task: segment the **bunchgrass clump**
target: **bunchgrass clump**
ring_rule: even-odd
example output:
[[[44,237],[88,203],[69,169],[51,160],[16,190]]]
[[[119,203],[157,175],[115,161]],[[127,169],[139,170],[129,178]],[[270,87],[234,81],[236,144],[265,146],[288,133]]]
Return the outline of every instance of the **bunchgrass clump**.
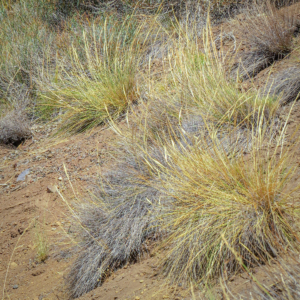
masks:
[[[70,59],[66,61],[61,62],[59,57],[57,62],[58,66],[51,85],[40,94],[41,100],[40,104],[43,111],[47,114],[59,109],[60,128],[64,133],[68,133],[81,131],[89,129],[105,122],[108,120],[117,118],[124,113],[129,106],[137,101],[138,97],[138,90],[137,81],[139,62],[141,55],[143,41],[139,37],[140,27],[137,27],[133,19],[127,19],[121,24],[112,17],[108,17],[99,24],[95,23],[90,31],[84,31],[83,36],[83,45],[76,45],[74,42],[70,49]]]
[[[238,65],[238,74],[243,80],[254,76],[259,72],[270,65],[277,60],[284,58],[287,54],[291,52],[293,48],[293,37],[298,32],[300,23],[299,14],[300,6],[297,4],[283,8],[277,9],[271,1],[252,5],[246,13],[246,20],[239,25],[240,33],[243,38],[243,40],[248,49],[241,53],[238,57],[240,61]]]
[[[30,123],[27,117],[26,112],[22,109],[13,109],[15,110],[8,111],[4,110],[2,117],[0,114],[0,143],[2,144],[18,146],[27,139],[32,136],[30,128]]]
[[[252,149],[245,156],[242,151],[228,153],[223,147],[215,131],[210,131],[209,139],[203,137],[199,139],[199,143],[192,145],[183,144],[178,141],[163,141],[164,159],[162,163],[150,157],[145,161],[159,177],[157,189],[163,194],[161,203],[158,207],[160,226],[168,233],[168,237],[163,244],[167,249],[163,261],[164,270],[172,282],[197,283],[211,281],[224,274],[232,275],[240,269],[240,265],[231,249],[238,253],[247,267],[251,267],[268,260],[279,255],[288,249],[298,249],[298,226],[299,218],[297,214],[298,206],[293,200],[291,195],[292,191],[287,189],[287,185],[293,174],[294,168],[290,161],[292,150],[284,146],[283,134],[275,139],[270,137],[270,131],[262,128],[252,136]],[[232,149],[238,149],[238,145],[232,144]]]
[[[299,100],[300,88],[300,68],[299,63],[296,63],[292,66],[290,66],[279,71],[274,77],[269,79],[269,81],[265,90],[271,95],[275,95],[280,98],[280,104],[283,105],[287,104],[291,102]]]
[[[68,279],[68,283],[71,296],[75,298],[80,296],[101,285],[106,278],[113,272],[127,264],[139,261],[145,254],[149,253],[148,243],[158,238],[159,231],[155,224],[155,217],[150,213],[153,209],[153,204],[159,197],[158,191],[147,182],[151,179],[151,175],[147,169],[142,170],[136,157],[131,153],[127,153],[126,159],[127,163],[120,164],[112,171],[103,174],[101,181],[98,186],[92,192],[93,197],[89,200],[81,202],[76,206],[74,213],[76,223],[79,225],[80,249],[79,255],[73,264]]]
[[[209,21],[206,29],[204,30],[202,43],[190,38],[184,31],[180,31],[178,41],[170,50],[169,70],[163,78],[163,80],[156,92],[155,96],[162,99],[169,104],[170,103],[188,112],[192,115],[200,115],[208,121],[213,123],[236,127],[244,127],[251,128],[257,124],[257,117],[263,113],[264,122],[268,122],[275,118],[278,105],[278,101],[273,97],[261,97],[254,88],[247,90],[243,90],[241,86],[230,78],[226,76],[226,70],[224,64],[224,58],[220,53],[216,46],[210,26]]]

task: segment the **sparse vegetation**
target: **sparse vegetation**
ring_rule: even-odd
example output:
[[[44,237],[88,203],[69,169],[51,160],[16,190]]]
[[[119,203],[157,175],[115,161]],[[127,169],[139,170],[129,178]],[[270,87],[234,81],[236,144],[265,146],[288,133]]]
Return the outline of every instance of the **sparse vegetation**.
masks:
[[[300,143],[288,130],[289,116],[282,118],[280,107],[299,99],[299,67],[294,65],[268,77],[268,83],[264,90],[254,79],[258,73],[278,60],[286,59],[295,47],[294,39],[300,28],[299,5],[282,7],[282,1],[255,2],[251,1],[137,1],[53,1],[21,0],[16,2],[2,1],[0,8],[0,82],[0,143],[17,145],[31,136],[30,123],[54,121],[59,133],[69,135],[92,129],[100,125],[109,125],[118,134],[111,155],[115,160],[100,176],[98,186],[90,188],[90,197],[75,203],[71,210],[77,225],[78,252],[67,279],[71,297],[76,298],[101,285],[110,274],[127,264],[137,262],[153,249],[161,254],[161,271],[171,283],[198,286],[212,286],[242,271],[277,260],[287,253],[299,253],[299,199],[292,198],[299,187],[289,188],[297,167],[292,157]],[[37,259],[44,262],[48,257],[49,245],[42,224],[35,223]],[[226,35],[215,25],[242,10],[243,16],[225,25],[238,24],[234,32]],[[299,295],[299,288],[293,285],[295,274],[291,272],[292,280],[283,283],[284,295]],[[227,36],[230,41],[241,41],[244,49],[227,47],[222,38]],[[278,295],[266,287],[256,295],[265,299]]]
[[[49,244],[47,239],[47,235],[45,231],[45,226],[44,222],[42,223],[41,223],[37,221],[35,223],[35,238],[34,236],[35,240],[36,253],[37,253],[36,257],[38,262],[43,262],[48,258],[49,254]]]

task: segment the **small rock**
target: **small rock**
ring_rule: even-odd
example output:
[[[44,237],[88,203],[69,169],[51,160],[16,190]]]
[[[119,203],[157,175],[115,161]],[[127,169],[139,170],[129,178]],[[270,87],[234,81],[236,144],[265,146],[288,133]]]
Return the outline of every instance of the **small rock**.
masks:
[[[47,192],[50,193],[55,193],[57,190],[57,186],[53,186],[49,185],[48,187],[47,185]]]
[[[140,280],[140,283],[143,283],[144,281],[145,280]]]
[[[18,289],[18,285],[14,285],[13,288],[14,289]]]
[[[61,181],[62,181],[62,177],[59,177],[58,180]]]
[[[16,181],[18,182],[19,181],[24,181],[26,177],[26,174],[27,176],[30,172],[30,169],[27,169],[24,171],[18,176]]]
[[[141,297],[137,296],[136,295],[135,300],[140,300],[140,298]]]
[[[163,299],[169,299],[169,296],[165,295],[164,294]]]
[[[14,269],[18,267],[17,263],[13,262],[10,264],[10,266],[13,270]]]

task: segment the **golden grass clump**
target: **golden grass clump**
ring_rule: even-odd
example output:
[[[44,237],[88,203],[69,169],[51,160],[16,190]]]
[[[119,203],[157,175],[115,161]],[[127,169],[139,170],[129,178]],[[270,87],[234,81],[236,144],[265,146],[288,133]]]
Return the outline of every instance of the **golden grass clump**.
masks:
[[[49,254],[49,245],[47,237],[45,230],[45,225],[44,223],[42,224],[36,221],[35,224],[35,239],[36,255],[37,259],[39,262],[43,262],[48,258]]]
[[[140,27],[137,27],[132,19],[128,19],[121,24],[112,18],[108,17],[103,21],[93,25],[91,30],[83,32],[84,47],[74,45],[70,45],[70,61],[57,59],[58,67],[53,79],[53,83],[40,94],[41,98],[41,111],[46,115],[55,111],[55,109],[59,110],[60,128],[64,133],[76,132],[85,130],[98,125],[110,119],[115,119],[125,112],[129,105],[135,102],[138,96],[137,75],[142,48],[143,41],[139,38]]]
[[[262,128],[251,137],[252,143],[252,150],[242,156],[243,151],[229,153],[224,148],[215,131],[211,129],[208,140],[205,136],[199,137],[199,142],[192,145],[183,144],[179,140],[161,141],[161,149],[163,149],[163,162],[149,156],[145,162],[156,176],[156,189],[162,193],[157,210],[161,228],[168,234],[163,244],[166,250],[162,260],[164,271],[171,281],[179,283],[204,282],[213,280],[220,276],[230,276],[242,268],[235,254],[236,252],[241,257],[244,265],[248,267],[254,266],[259,263],[264,263],[289,249],[298,249],[298,238],[299,206],[293,199],[293,190],[288,184],[294,173],[294,168],[290,161],[295,147],[287,148],[284,144],[284,134],[277,138],[275,142],[273,138],[268,138],[270,132]],[[234,143],[232,149],[239,148]]]

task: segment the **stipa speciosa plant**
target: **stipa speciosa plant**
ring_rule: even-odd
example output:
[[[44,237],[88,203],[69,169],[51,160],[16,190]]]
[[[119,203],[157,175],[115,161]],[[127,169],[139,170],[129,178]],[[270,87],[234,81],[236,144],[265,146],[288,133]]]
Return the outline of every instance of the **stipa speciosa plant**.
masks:
[[[158,207],[160,226],[169,234],[163,244],[167,249],[162,261],[163,269],[171,281],[181,283],[212,281],[223,274],[232,275],[240,269],[240,265],[230,249],[232,248],[242,257],[244,265],[251,267],[258,263],[266,262],[271,258],[279,255],[289,248],[298,250],[298,233],[299,217],[297,213],[299,208],[287,186],[288,182],[292,177],[294,168],[290,161],[292,154],[291,148],[284,147],[282,134],[276,141],[268,138],[268,132],[264,130],[252,137],[252,150],[244,156],[241,152],[230,155],[223,147],[215,132],[211,132],[210,139],[204,138],[195,145],[182,145],[177,141],[164,141],[164,160],[162,164],[149,156],[146,161],[158,175],[156,188],[161,191],[163,200]]]
[[[26,111],[24,109],[16,108],[8,111],[6,110],[0,114],[0,144],[5,144],[9,145],[18,146],[27,139],[31,137],[32,133],[30,127],[30,122],[27,117]]]
[[[246,20],[238,26],[244,43],[249,48],[237,56],[239,62],[233,72],[243,79],[247,79],[254,76],[262,70],[270,65],[277,60],[284,58],[287,54],[291,52],[293,48],[293,38],[298,32],[300,23],[299,14],[300,5],[297,4],[279,9],[275,8],[271,1],[268,1],[264,3],[256,4],[246,12]]]
[[[60,128],[63,133],[67,133],[81,131],[94,127],[110,119],[115,119],[125,112],[129,105],[135,102],[138,98],[138,69],[144,41],[139,39],[139,33],[142,29],[143,25],[137,26],[131,18],[120,24],[110,18],[106,18],[103,22],[102,27],[98,24],[94,25],[91,30],[83,33],[84,47],[74,45],[70,47],[70,58],[69,62],[64,59],[61,63],[58,58],[58,67],[52,83],[41,95],[41,105],[45,113],[50,115],[55,109],[60,110],[59,118],[61,123]]]
[[[136,262],[149,253],[149,242],[154,242],[160,235],[159,229],[156,225],[156,220],[151,211],[153,211],[153,205],[159,197],[159,193],[154,186],[150,184],[153,179],[151,174],[147,168],[138,163],[138,155],[135,157],[136,152],[127,152],[123,149],[126,152],[122,154],[124,161],[116,166],[114,171],[107,172],[103,174],[99,186],[92,191],[92,198],[88,201],[82,201],[75,207],[77,224],[79,225],[80,251],[79,255],[72,266],[68,278],[68,285],[72,297],[77,298],[102,284],[103,282],[111,273],[127,264]]]
[[[169,56],[170,72],[166,74],[162,81],[164,85],[155,91],[156,98],[167,99],[167,102],[184,109],[193,115],[203,115],[208,120],[214,124],[219,124],[236,127],[241,126],[251,128],[257,124],[257,117],[262,111],[266,122],[272,120],[276,115],[278,103],[274,97],[262,96],[253,88],[245,92],[239,84],[226,76],[226,69],[224,65],[226,53],[222,54],[217,49],[208,20],[208,25],[203,34],[203,41],[199,43],[196,39],[191,40],[183,31],[180,31],[177,46],[170,50]]]

